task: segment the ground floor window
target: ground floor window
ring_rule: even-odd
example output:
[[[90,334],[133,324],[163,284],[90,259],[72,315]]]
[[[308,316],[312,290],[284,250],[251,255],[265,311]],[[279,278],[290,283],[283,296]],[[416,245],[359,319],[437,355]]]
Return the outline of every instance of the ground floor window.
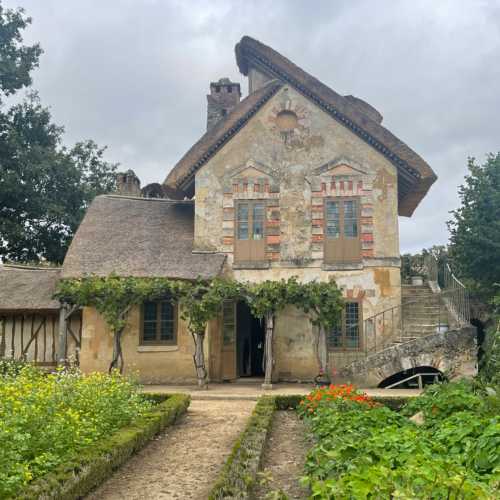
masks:
[[[145,302],[142,307],[142,313],[141,344],[146,345],[169,344],[176,344],[177,340],[177,307],[169,301],[156,301],[154,302]]]
[[[350,349],[355,350],[361,348],[361,332],[362,328],[361,319],[361,304],[358,302],[347,302],[344,307],[341,319],[337,325],[330,330],[328,337],[328,346],[330,350],[345,349]]]

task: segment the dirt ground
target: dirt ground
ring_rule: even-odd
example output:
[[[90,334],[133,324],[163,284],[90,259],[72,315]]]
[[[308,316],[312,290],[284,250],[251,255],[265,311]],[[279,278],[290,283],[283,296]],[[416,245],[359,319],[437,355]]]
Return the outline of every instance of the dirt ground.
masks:
[[[237,437],[244,427],[256,402],[247,400],[193,400],[185,417],[177,424],[169,428],[133,457],[97,490],[88,496],[86,500],[206,499],[211,488],[227,458]]]
[[[265,448],[261,475],[261,485],[255,490],[255,498],[264,500],[271,491],[281,491],[290,499],[304,499],[308,497],[308,491],[301,487],[298,480],[303,474],[303,468],[307,452],[312,444],[307,438],[304,425],[294,411],[277,411],[274,417],[270,436]]]

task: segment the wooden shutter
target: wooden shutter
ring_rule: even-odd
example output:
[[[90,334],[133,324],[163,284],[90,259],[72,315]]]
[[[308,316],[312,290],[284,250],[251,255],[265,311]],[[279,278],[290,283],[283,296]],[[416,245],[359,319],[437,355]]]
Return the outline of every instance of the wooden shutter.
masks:
[[[355,197],[342,197],[338,198],[325,200],[325,211],[324,218],[325,222],[324,235],[324,258],[326,263],[346,263],[359,262],[361,259],[361,246],[359,220],[360,220],[360,213],[359,198]]]
[[[236,262],[264,261],[266,257],[265,223],[266,211],[266,205],[264,200],[246,200],[244,201],[238,201],[236,205],[236,221],[234,251],[234,258]]]

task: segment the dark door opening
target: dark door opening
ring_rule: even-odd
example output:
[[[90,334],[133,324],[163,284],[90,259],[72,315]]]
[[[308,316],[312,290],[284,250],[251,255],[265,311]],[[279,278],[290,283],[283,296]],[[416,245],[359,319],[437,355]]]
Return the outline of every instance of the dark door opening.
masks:
[[[264,338],[265,333],[264,322],[253,316],[247,304],[243,302],[237,303],[237,331],[236,362],[237,376],[242,377],[259,377],[264,375],[263,366]]]

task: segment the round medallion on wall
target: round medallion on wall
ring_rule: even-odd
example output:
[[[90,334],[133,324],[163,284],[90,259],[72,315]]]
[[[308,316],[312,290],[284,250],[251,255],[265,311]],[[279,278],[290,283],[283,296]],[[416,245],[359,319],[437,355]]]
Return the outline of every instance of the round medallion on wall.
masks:
[[[285,99],[280,105],[273,107],[268,119],[271,124],[271,130],[280,136],[284,143],[290,145],[294,143],[300,143],[303,138],[309,134],[307,110],[302,106],[293,103],[291,99]]]

